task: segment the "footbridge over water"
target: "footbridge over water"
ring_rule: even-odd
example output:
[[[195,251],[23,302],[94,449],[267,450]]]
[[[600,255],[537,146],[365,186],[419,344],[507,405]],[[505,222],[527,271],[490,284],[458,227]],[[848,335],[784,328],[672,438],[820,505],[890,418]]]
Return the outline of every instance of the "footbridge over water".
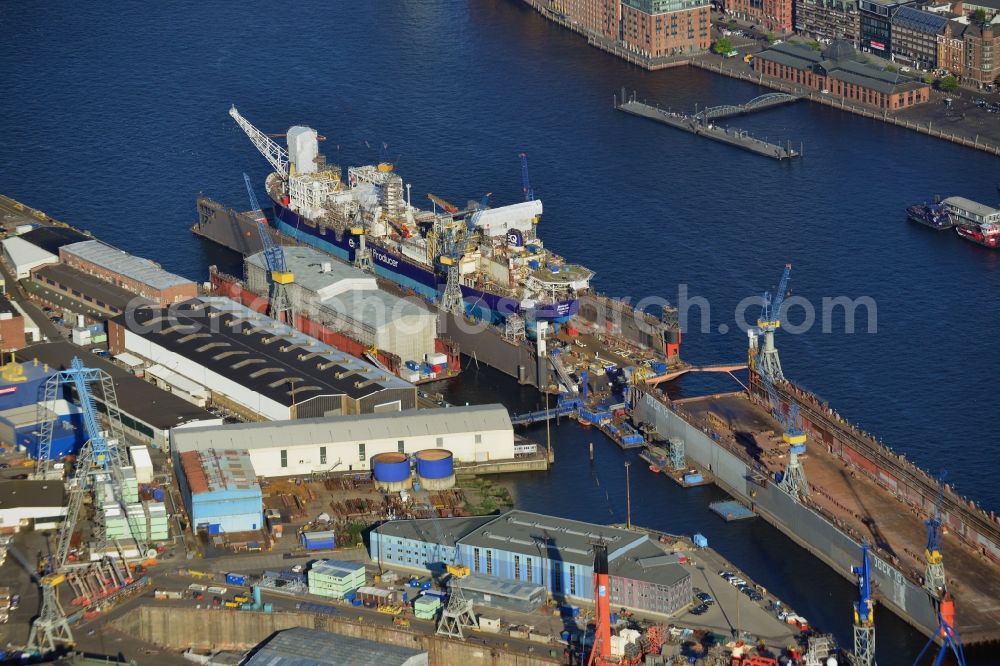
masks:
[[[709,120],[726,118],[751,113],[794,102],[800,100],[799,96],[778,92],[761,95],[741,105],[721,105],[707,108],[697,113],[693,117],[702,120]]]

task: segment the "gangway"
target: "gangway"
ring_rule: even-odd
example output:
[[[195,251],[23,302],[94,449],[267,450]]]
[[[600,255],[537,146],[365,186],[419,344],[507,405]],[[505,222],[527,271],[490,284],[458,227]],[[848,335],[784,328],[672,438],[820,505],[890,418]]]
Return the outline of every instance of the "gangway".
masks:
[[[569,372],[561,360],[561,355],[556,350],[548,355],[550,364],[555,371],[561,381],[569,391],[575,394],[579,392],[577,384],[572,378]]]

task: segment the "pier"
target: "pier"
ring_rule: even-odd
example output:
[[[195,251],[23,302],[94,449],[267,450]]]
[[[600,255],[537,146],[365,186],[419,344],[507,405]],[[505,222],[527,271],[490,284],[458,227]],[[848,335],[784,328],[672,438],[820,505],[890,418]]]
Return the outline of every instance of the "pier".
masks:
[[[727,118],[765,110],[798,101],[800,97],[792,94],[777,92],[779,93],[768,93],[757,97],[744,104],[736,105],[721,105],[707,108],[700,112],[696,113],[694,117],[704,120]]]
[[[621,103],[615,98],[615,108],[630,114],[656,121],[687,132],[736,147],[766,157],[779,160],[791,159],[801,157],[802,150],[797,151],[788,146],[768,142],[754,137],[743,130],[719,127],[709,122],[707,117],[694,116],[663,110],[635,100],[634,97]],[[733,107],[713,107],[728,115],[712,117],[728,117],[749,111],[733,105]],[[791,100],[782,100],[770,104],[769,106],[786,103]]]

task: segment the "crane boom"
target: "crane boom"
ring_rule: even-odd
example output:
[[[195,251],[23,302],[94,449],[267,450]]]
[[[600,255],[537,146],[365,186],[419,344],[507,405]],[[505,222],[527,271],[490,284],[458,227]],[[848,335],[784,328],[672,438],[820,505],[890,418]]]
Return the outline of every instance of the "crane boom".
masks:
[[[522,187],[525,201],[531,201],[535,199],[534,193],[530,183],[527,157],[526,153],[523,152],[519,154],[521,164],[522,176]]]
[[[234,104],[230,109],[229,114],[250,139],[253,144],[271,165],[275,171],[285,177],[289,175],[289,157],[287,151],[267,135],[259,130],[240,114]]]
[[[252,206],[258,232],[261,242],[265,260],[267,267],[272,274],[277,273],[283,274],[287,272],[285,262],[283,250],[276,244],[268,231],[267,221],[259,204],[250,179],[248,175],[244,173],[244,179],[249,198]]]

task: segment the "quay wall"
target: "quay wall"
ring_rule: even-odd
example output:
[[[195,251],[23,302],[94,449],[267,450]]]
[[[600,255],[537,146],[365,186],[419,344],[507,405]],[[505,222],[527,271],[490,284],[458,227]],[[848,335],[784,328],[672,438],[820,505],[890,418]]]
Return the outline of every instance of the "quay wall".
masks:
[[[562,663],[559,659],[540,655],[519,653],[495,647],[490,648],[467,641],[459,641],[410,630],[394,628],[390,631],[382,624],[347,620],[339,617],[295,612],[268,613],[233,610],[213,610],[143,605],[112,622],[117,629],[141,640],[173,650],[193,649],[198,650],[247,650],[265,640],[275,632],[295,627],[308,627],[338,634],[427,651],[431,665],[465,664],[471,666],[488,664],[492,666],[539,666]]]
[[[662,437],[679,437],[684,440],[687,455],[693,462],[709,471],[722,489],[751,506],[767,521],[850,581],[856,580],[851,568],[858,564],[861,545],[812,509],[797,502],[788,494],[766,479],[766,475],[689,423],[659,399],[648,393],[641,393],[634,411],[634,419],[653,425]],[[872,554],[872,566],[880,594],[880,601],[889,609],[929,637],[935,632],[938,624],[935,607],[928,593],[885,560]]]

